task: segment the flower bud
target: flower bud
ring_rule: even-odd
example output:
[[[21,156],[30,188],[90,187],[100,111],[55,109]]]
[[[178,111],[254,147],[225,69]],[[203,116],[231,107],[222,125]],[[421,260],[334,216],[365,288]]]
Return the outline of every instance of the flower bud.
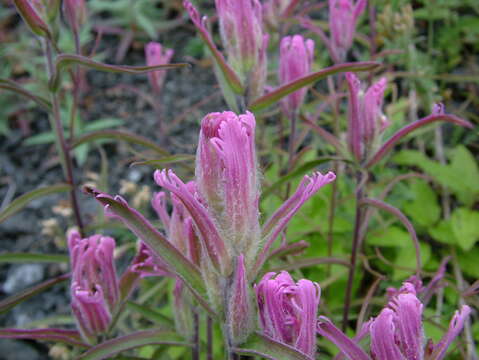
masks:
[[[332,53],[332,57],[338,62],[344,62],[348,51],[351,47],[355,33],[357,20],[366,7],[367,0],[329,0],[329,11],[330,41],[330,46]]]
[[[198,191],[208,205],[210,211],[217,223],[228,247],[236,254],[244,253],[246,258],[247,262],[253,257],[257,250],[260,235],[258,202],[259,196],[259,187],[258,170],[255,149],[255,119],[252,113],[247,113],[239,116],[232,112],[210,113],[202,120],[200,136],[197,154],[196,173]]]
[[[44,37],[50,37],[50,30],[43,18],[47,17],[46,16],[46,10],[42,2],[38,0],[14,0],[14,2],[18,12],[26,23],[32,32],[37,35]]]
[[[279,78],[281,86],[310,74],[314,53],[314,41],[310,39],[305,40],[301,35],[286,36],[281,40],[280,49]],[[285,113],[289,115],[298,110],[304,101],[305,96],[308,88],[304,87],[291,94],[281,101]]]
[[[85,23],[87,15],[87,10],[85,0],[63,0],[63,10],[64,16],[68,24],[72,30],[77,33],[79,32],[81,26]]]
[[[359,79],[352,73],[347,73],[346,78],[348,83],[349,93],[349,110],[348,141],[350,149],[357,160],[362,160],[371,150],[376,140],[389,124],[381,109],[385,90],[387,86],[387,80],[383,77],[376,83],[371,86],[365,93],[362,91]]]
[[[151,42],[146,45],[145,50],[146,61],[148,66],[154,66],[168,64],[173,56],[174,52],[172,49],[167,49],[163,48],[161,44],[156,42]],[[148,72],[148,76],[150,84],[156,94],[160,93],[163,86],[166,74],[166,70],[157,70],[157,71]]]
[[[267,273],[255,288],[259,311],[260,321],[261,326],[265,334],[277,341],[292,346],[306,355],[313,358],[316,350],[316,328],[317,312],[320,300],[320,288],[318,284],[305,279],[303,279],[295,283],[288,272],[284,271],[277,275],[274,273]]]
[[[244,260],[244,256],[241,254],[237,259],[236,269],[233,276],[233,281],[229,293],[227,317],[229,336],[234,345],[240,344],[246,340],[254,328],[254,315],[251,300],[249,285],[246,276],[246,272]]]
[[[81,334],[87,342],[94,343],[97,337],[107,331],[111,322],[112,314],[116,309],[119,297],[119,290],[113,255],[115,244],[114,238],[95,235],[82,239],[77,231],[69,233],[68,240],[72,271],[71,293],[72,299],[72,310]]]

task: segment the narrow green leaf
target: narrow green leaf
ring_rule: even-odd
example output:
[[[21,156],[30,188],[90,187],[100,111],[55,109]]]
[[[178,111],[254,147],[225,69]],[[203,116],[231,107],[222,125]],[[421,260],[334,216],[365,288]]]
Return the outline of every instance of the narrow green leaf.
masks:
[[[13,81],[8,79],[0,79],[0,89],[3,89],[11,91],[28,98],[32,100],[49,112],[51,106],[50,102],[46,99],[42,97],[34,95],[29,91],[24,88],[20,85]]]
[[[17,294],[0,301],[0,314],[4,313],[17,305],[22,302],[44,291],[57,284],[67,280],[70,276],[70,274],[64,274],[62,275],[21,291],[21,292]]]
[[[291,82],[280,87],[257,99],[250,105],[250,110],[254,112],[264,109],[276,103],[284,97],[304,87],[312,84],[320,80],[337,73],[367,71],[371,70],[380,65],[378,62],[357,62],[355,63],[346,63],[332,66],[324,69]]]
[[[0,256],[0,263],[68,263],[69,259],[68,255],[45,254],[25,253],[2,253]]]
[[[170,319],[157,311],[144,305],[139,304],[129,301],[125,305],[131,310],[139,313],[150,321],[154,322],[159,325],[164,325],[162,326],[170,327],[174,326],[174,322]]]
[[[267,359],[274,360],[310,360],[309,357],[290,346],[278,342],[268,337],[258,333],[253,333],[250,337],[241,347],[232,349],[236,353],[253,356],[261,356]]]
[[[86,134],[76,139],[71,146],[75,148],[83,144],[102,139],[118,139],[130,143],[141,145],[154,151],[163,156],[170,156],[170,154],[164,149],[145,137],[125,131],[115,130],[102,130]]]
[[[166,156],[159,159],[148,160],[144,161],[133,162],[130,166],[147,165],[152,166],[168,164],[181,162],[185,161],[189,161],[193,162],[195,160],[195,156],[194,155],[184,154],[180,154],[176,155]]]
[[[47,329],[0,329],[0,338],[23,339],[46,341],[59,342],[81,347],[88,347],[88,345],[83,342],[79,333],[75,330],[55,329],[45,328]]]
[[[55,65],[55,73],[50,80],[50,88],[55,91],[58,90],[60,83],[60,78],[64,68],[74,65],[78,65],[97,70],[102,71],[119,73],[138,74],[148,73],[149,72],[159,70],[165,70],[189,66],[187,63],[168,64],[152,66],[137,66],[115,65],[102,63],[80,55],[70,54],[62,54],[57,57]]]
[[[183,341],[185,340],[174,332],[162,330],[147,330],[145,331],[140,331],[124,336],[109,340],[91,348],[86,352],[78,357],[77,360],[99,360],[112,358],[115,355],[124,351],[148,345],[157,344],[162,344],[178,346],[191,346],[193,345]]]
[[[14,200],[5,208],[0,212],[0,223],[17,212],[23,209],[27,204],[36,199],[45,196],[56,193],[65,192],[70,190],[71,186],[67,184],[57,184],[55,185],[49,186],[37,189],[23,195],[19,197]]]

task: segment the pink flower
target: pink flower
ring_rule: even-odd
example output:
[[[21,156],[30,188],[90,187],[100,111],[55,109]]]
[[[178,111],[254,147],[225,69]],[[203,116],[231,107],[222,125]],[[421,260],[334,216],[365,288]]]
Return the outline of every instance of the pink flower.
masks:
[[[349,111],[348,140],[350,149],[356,159],[361,160],[371,151],[375,141],[389,124],[381,109],[385,90],[387,86],[387,82],[386,78],[382,78],[377,82],[367,89],[365,93],[362,91],[359,79],[352,73],[346,73],[349,91]]]
[[[318,325],[318,332],[329,340],[336,344],[341,351],[351,360],[419,360],[424,358],[438,360],[443,359],[449,346],[462,330],[463,325],[472,310],[465,304],[453,317],[448,330],[436,346],[430,342],[426,346],[422,320],[423,305],[416,295],[416,284],[406,282],[401,289],[394,294],[387,306],[382,310],[378,316],[367,323],[365,328],[370,330],[370,357],[356,344],[366,334],[365,330],[360,337],[353,340],[349,339],[326,318],[320,318]]]
[[[68,237],[68,244],[70,255],[72,271],[71,293],[72,299],[72,310],[77,322],[80,331],[85,340],[91,343],[95,342],[96,338],[107,331],[111,321],[111,317],[118,304],[119,296],[119,290],[113,255],[115,247],[114,238],[95,235],[82,239],[77,231],[72,231]]]
[[[283,271],[279,274],[271,273],[267,273],[255,288],[259,311],[260,323],[264,333],[275,340],[291,346],[302,352],[309,357],[314,358],[316,347],[316,326],[317,312],[320,300],[320,288],[318,284],[305,279],[303,279],[295,283],[288,272]]]
[[[311,66],[313,61],[314,51],[314,41],[310,39],[305,40],[301,35],[286,36],[281,40],[280,49],[279,76],[280,84],[284,85],[307,75],[311,72]],[[303,88],[287,96],[282,102],[283,107],[286,114],[291,114],[299,109],[303,102],[308,89],[304,86]]]
[[[336,62],[344,62],[347,54],[352,44],[355,32],[357,21],[359,17],[364,10],[367,4],[367,0],[329,0],[329,14],[330,38],[330,48],[333,54],[332,55]]]
[[[161,44],[156,42],[150,42],[145,46],[145,51],[146,61],[148,66],[164,65],[169,63],[174,53],[173,49],[167,49],[163,48]],[[153,89],[156,94],[160,94],[166,75],[166,71],[162,70],[156,70],[148,73],[149,82]]]

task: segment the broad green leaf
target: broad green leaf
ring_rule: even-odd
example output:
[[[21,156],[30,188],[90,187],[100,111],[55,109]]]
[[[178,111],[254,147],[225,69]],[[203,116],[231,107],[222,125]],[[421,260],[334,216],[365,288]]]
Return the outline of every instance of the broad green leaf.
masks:
[[[49,101],[39,96],[35,95],[15,82],[11,80],[7,79],[0,79],[0,89],[3,89],[11,91],[28,98],[34,101],[39,105],[48,111],[51,109],[51,105]]]
[[[479,169],[478,164],[473,155],[466,147],[459,145],[453,149],[451,156],[450,170],[453,174],[457,174],[457,180],[459,180],[458,187],[462,189],[461,194],[465,199],[470,198],[470,200],[464,203],[470,204],[479,198]]]
[[[239,347],[233,349],[235,353],[253,356],[261,356],[267,359],[274,360],[310,360],[309,357],[290,346],[278,342],[268,337],[258,333],[253,333],[246,342]]]
[[[474,278],[479,278],[479,268],[478,264],[479,254],[479,246],[477,246],[468,251],[462,251],[458,248],[458,254],[457,258],[460,265],[462,271],[466,274]]]
[[[397,255],[395,259],[395,263],[397,266],[412,269],[408,270],[399,268],[394,268],[393,273],[393,281],[402,280],[415,273],[416,263],[416,251],[410,240],[407,246],[402,247],[397,250],[398,251]],[[431,249],[429,244],[422,242],[420,244],[421,263],[425,264],[429,261],[431,254]]]
[[[367,71],[374,69],[381,64],[374,62],[356,62],[354,63],[347,63],[336,65],[326,68],[314,73],[293,81],[280,87],[253,101],[249,108],[251,111],[256,112],[264,109],[276,103],[286,96],[304,87],[312,84],[320,80],[337,73]]]
[[[57,56],[55,67],[55,72],[50,81],[50,86],[53,91],[57,91],[60,84],[60,78],[64,69],[73,65],[78,65],[97,70],[102,71],[118,73],[141,74],[157,70],[165,70],[189,66],[185,63],[169,64],[150,66],[137,66],[115,65],[102,63],[80,55],[72,54],[62,54]]]
[[[456,238],[452,228],[450,219],[448,220],[442,220],[438,225],[434,227],[429,229],[429,233],[436,241],[447,244],[456,244]]]
[[[65,274],[52,279],[51,279],[39,284],[21,291],[17,294],[9,297],[0,301],[0,314],[6,312],[20,303],[44,291],[57,284],[67,280],[70,276],[70,274]]]
[[[365,240],[365,244],[369,245],[383,247],[396,247],[400,248],[409,246],[411,244],[411,240],[410,236],[407,231],[403,229],[396,226],[390,226],[385,229],[380,229],[382,230],[372,232]]]
[[[412,193],[413,200],[404,205],[404,212],[412,218],[414,222],[424,227],[428,227],[431,226],[437,222],[441,214],[441,209],[438,203],[436,194],[430,186],[424,180],[417,180],[410,185],[410,189]]]
[[[465,208],[459,208],[454,211],[450,219],[451,223],[451,228],[456,240],[456,242],[465,252],[471,249],[479,238],[479,212]]]
[[[125,141],[131,143],[141,145],[154,151],[163,156],[171,156],[168,152],[150,140],[142,136],[131,133],[126,131],[114,130],[102,130],[86,134],[76,139],[72,145],[72,149],[82,144],[87,143],[98,140],[109,139],[117,139]]]
[[[46,254],[24,253],[0,253],[0,263],[68,263],[70,258],[66,255]]]
[[[75,330],[55,329],[45,328],[47,329],[0,329],[0,338],[23,339],[46,341],[56,342],[68,344],[80,347],[88,347],[88,345],[83,342],[79,333]]]
[[[185,342],[183,338],[174,332],[159,329],[161,330],[150,330],[140,331],[113,339],[104,342],[91,348],[76,359],[81,360],[95,360],[110,359],[115,355],[125,351],[141,347],[146,345],[159,344],[164,344],[178,346],[191,346],[191,344]]]
[[[71,186],[67,184],[59,184],[45,187],[34,190],[19,197],[14,200],[5,208],[0,212],[0,223],[17,212],[23,209],[27,204],[36,199],[45,196],[56,193],[65,192],[70,190]]]

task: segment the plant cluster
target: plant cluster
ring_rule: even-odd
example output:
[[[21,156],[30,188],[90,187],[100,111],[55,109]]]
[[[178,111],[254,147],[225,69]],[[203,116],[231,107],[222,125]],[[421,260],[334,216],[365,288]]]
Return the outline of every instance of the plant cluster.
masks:
[[[462,15],[464,6],[478,12],[475,2],[440,1],[439,7],[413,5],[405,1],[330,0],[319,4],[290,0],[215,0],[214,7],[202,2],[150,1],[13,0],[14,9],[29,29],[39,47],[33,62],[23,65],[28,79],[6,72],[0,80],[0,88],[25,98],[48,115],[51,131],[30,137],[25,145],[54,142],[64,181],[35,190],[10,202],[0,212],[1,222],[38,197],[67,191],[73,220],[68,231],[49,231],[67,242],[70,271],[0,301],[2,313],[56,284],[69,280],[72,328],[0,329],[0,338],[30,339],[55,343],[50,354],[67,359],[136,359],[225,358],[392,360],[477,359],[477,309],[479,238],[479,169],[472,150],[477,139],[472,121],[478,117],[466,109],[478,100],[468,97],[464,106],[455,106],[451,94],[443,100],[462,116],[447,113],[434,83],[477,82],[477,77],[448,73],[475,44],[468,38],[448,49],[448,62],[433,47],[452,34],[434,34],[437,19],[449,21],[457,35],[464,29],[462,22],[440,15],[441,8]],[[188,63],[171,63],[176,51],[156,41],[156,32],[185,24],[194,30],[203,44],[227,108],[203,115],[195,154],[172,154],[162,146],[175,138],[159,100],[165,92],[165,78]],[[150,103],[158,118],[156,142],[126,130],[111,129],[122,122],[110,117],[82,124],[80,110],[87,80],[85,70],[148,75],[149,93],[133,87],[129,89]],[[149,157],[135,151],[142,164],[156,167],[152,174],[158,193],[125,181],[115,193],[133,194],[131,201],[105,190],[97,174],[89,175],[94,182],[80,187],[77,176],[94,145],[114,140],[149,149]],[[144,66],[109,64],[95,52],[104,32],[121,37],[114,59],[119,63],[138,38],[143,40]],[[103,209],[97,219],[85,220],[81,201],[90,196]],[[18,261],[65,261],[46,254],[4,254]],[[2,51],[7,59],[18,59],[21,48],[12,46]],[[429,42],[425,49],[420,40],[425,33]],[[477,24],[477,19],[466,15],[463,20]],[[147,220],[147,213],[155,212],[156,221]],[[178,163],[175,171],[163,166]],[[8,135],[8,125],[0,129]],[[124,265],[120,273],[119,257]]]

